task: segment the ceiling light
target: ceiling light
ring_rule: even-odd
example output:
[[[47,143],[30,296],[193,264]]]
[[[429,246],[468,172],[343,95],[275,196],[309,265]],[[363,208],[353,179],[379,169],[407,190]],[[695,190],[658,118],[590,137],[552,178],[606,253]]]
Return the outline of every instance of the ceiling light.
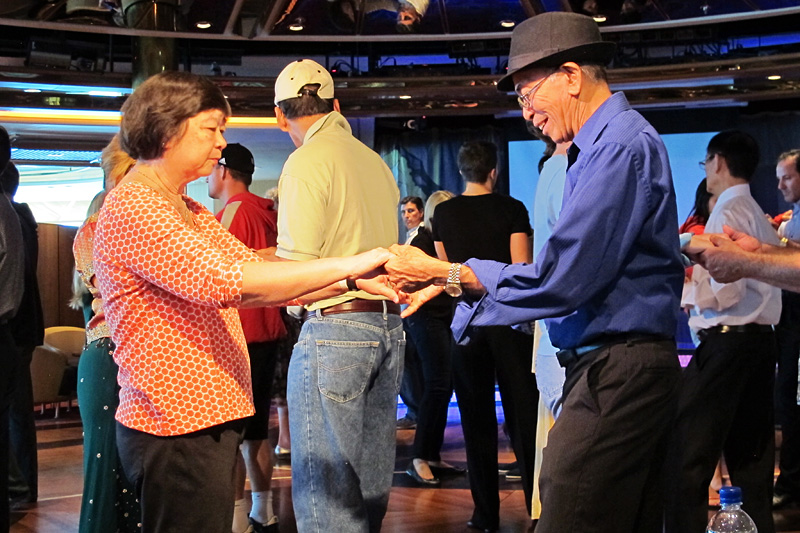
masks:
[[[29,93],[40,93],[41,91],[40,89],[30,88],[26,89],[24,89],[24,92]]]
[[[199,29],[209,29],[212,25],[210,22],[206,21],[198,21],[195,26]]]
[[[411,99],[411,96],[409,95],[402,95],[398,96],[399,99],[408,100],[406,99]]]
[[[501,27],[508,28],[513,28],[516,24],[516,22],[512,20],[501,20],[500,23]]]
[[[294,31],[296,32],[303,31],[304,27],[304,20],[302,17],[298,17],[294,22],[289,25],[289,30]]]
[[[781,79],[783,77],[780,75],[769,75],[771,76],[767,76],[767,79],[771,81],[776,81]]]
[[[597,14],[592,17],[595,22],[600,23],[606,22],[607,18],[606,16],[601,14]]]
[[[0,123],[66,124],[89,125],[105,125],[118,126],[121,119],[120,111],[73,110],[59,109],[25,108],[6,108],[0,107]],[[260,128],[277,126],[277,119],[273,117],[257,117],[233,116],[228,118],[227,123],[228,127]]]

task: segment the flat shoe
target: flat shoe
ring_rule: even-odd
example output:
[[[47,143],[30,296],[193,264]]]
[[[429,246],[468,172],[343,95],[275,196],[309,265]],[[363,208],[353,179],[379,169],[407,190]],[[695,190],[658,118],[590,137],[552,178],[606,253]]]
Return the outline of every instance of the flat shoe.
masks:
[[[430,465],[431,471],[436,475],[461,475],[467,472],[465,468],[453,465],[445,467],[436,466]]]
[[[440,485],[440,480],[435,477],[431,479],[426,479],[421,477],[416,470],[414,466],[412,461],[407,468],[406,473],[419,484],[430,486],[436,486]]]
[[[282,447],[277,444],[274,451],[277,459],[281,461],[285,461],[290,459],[291,455],[291,450]]]

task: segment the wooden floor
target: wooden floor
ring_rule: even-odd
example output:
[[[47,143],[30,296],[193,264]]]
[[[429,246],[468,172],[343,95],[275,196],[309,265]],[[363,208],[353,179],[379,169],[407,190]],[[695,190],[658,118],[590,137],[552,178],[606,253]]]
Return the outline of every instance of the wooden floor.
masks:
[[[60,419],[53,419],[52,410],[41,416],[37,414],[40,474],[40,497],[39,502],[22,511],[12,513],[11,533],[77,533],[82,483],[82,430],[78,409],[74,408],[69,412],[61,411]],[[397,431],[397,456],[395,473],[388,511],[383,524],[383,531],[391,533],[448,533],[475,532],[466,527],[466,521],[470,518],[473,507],[465,476],[445,478],[440,488],[419,488],[404,472],[410,459],[414,430]],[[522,492],[519,483],[509,482],[501,477],[501,532],[515,533],[532,531],[531,522],[526,513]],[[295,533],[296,529],[291,502],[291,473],[289,465],[277,465],[273,479],[274,505],[280,520],[282,533]],[[442,455],[444,460],[465,466],[465,453],[457,409],[451,406]],[[800,533],[800,509],[792,508],[775,513],[777,532]],[[498,430],[500,443],[499,462],[510,462],[514,458],[503,432]],[[275,438],[277,420],[274,414],[270,421],[273,443]],[[718,503],[714,493],[710,493],[711,504]],[[498,416],[502,418],[502,412],[498,407]]]

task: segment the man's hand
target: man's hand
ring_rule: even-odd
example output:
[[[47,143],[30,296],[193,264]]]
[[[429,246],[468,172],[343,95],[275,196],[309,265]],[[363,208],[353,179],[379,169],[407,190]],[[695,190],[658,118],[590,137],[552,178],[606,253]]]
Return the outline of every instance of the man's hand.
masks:
[[[395,303],[400,303],[400,297],[396,291],[391,288],[388,277],[387,275],[381,275],[370,278],[361,278],[355,281],[359,289],[374,295],[387,297]]]
[[[689,244],[683,247],[682,251],[694,261],[699,262],[699,257],[706,249],[714,247],[710,240],[711,234],[701,234],[699,235],[693,235]]]
[[[733,241],[725,236],[711,235],[711,241],[714,246],[701,253],[700,264],[707,269],[710,275],[717,281],[721,283],[730,283],[748,276],[747,266],[752,263],[754,252],[748,250],[738,241]],[[744,244],[748,246],[753,244],[748,240],[753,238],[742,233],[746,238]],[[725,228],[726,232],[731,228]]]
[[[419,291],[409,294],[401,291],[399,294],[401,303],[408,304],[408,307],[403,310],[401,314],[401,318],[406,318],[414,313],[425,303],[442,293],[444,289],[442,286],[431,285]]]
[[[384,265],[394,287],[408,293],[412,293],[434,283],[444,284],[451,264],[429,256],[419,248],[405,245],[393,245],[389,250],[397,255],[392,258]]]
[[[762,243],[757,239],[745,233],[737,231],[730,227],[724,224],[723,229],[726,235],[740,247],[745,251],[754,252],[758,252],[762,251]]]

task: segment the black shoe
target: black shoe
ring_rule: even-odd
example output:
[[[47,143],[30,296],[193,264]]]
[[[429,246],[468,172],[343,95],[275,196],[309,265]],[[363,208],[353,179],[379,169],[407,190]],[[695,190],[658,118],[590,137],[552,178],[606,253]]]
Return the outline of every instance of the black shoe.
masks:
[[[412,460],[409,464],[406,471],[407,474],[418,483],[423,485],[430,486],[436,486],[440,485],[440,480],[435,477],[431,479],[426,479],[421,477],[417,471]]]
[[[415,429],[417,424],[415,420],[411,419],[405,416],[397,420],[396,425],[397,429],[404,430],[411,429]]]
[[[249,522],[249,526],[245,533],[279,533],[279,524],[277,521],[272,524],[268,525],[262,524],[257,521],[251,517],[248,517]]]
[[[772,509],[779,509],[787,507],[796,504],[798,501],[794,496],[788,493],[774,493],[772,499]]]
[[[510,470],[506,473],[505,477],[507,481],[521,481],[521,473],[519,468],[515,468]]]
[[[485,533],[492,533],[497,531],[497,528],[485,528],[477,524],[471,520],[467,522],[467,526],[468,528],[482,531]]]
[[[502,463],[498,464],[498,473],[501,475],[505,475],[510,471],[518,468],[517,460],[511,463]]]
[[[437,476],[462,475],[466,473],[466,469],[462,467],[454,465],[444,466],[435,466],[429,463],[432,472]]]

